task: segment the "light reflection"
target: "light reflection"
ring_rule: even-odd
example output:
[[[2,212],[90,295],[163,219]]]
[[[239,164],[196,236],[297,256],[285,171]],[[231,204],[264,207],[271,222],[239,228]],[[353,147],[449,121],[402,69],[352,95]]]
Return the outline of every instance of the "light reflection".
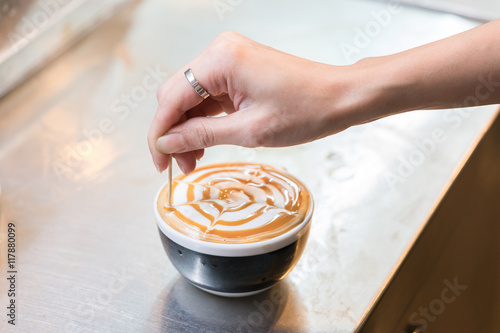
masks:
[[[106,174],[103,171],[115,161],[118,154],[116,145],[110,140],[104,137],[98,145],[88,140],[83,140],[72,144],[66,145],[60,153],[59,160],[52,163],[57,176],[64,179],[69,179],[75,182],[84,182]]]

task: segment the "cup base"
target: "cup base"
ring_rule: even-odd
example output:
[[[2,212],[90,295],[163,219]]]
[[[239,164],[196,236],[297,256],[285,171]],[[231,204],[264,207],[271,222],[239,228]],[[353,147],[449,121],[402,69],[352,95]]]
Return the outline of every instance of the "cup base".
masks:
[[[208,293],[219,296],[232,298],[243,297],[252,296],[267,290],[271,288],[272,286],[261,289],[255,291],[247,292],[232,293],[216,291],[208,289],[195,285],[197,284],[190,283],[194,286]]]

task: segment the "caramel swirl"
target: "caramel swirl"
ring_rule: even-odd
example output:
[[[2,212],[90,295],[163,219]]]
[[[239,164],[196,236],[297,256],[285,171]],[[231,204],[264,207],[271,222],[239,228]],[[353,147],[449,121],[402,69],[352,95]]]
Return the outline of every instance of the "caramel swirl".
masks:
[[[172,192],[172,207],[168,206],[166,199],[167,185],[161,190],[157,204],[157,208],[165,222],[174,229],[190,237],[212,242],[225,243],[247,243],[261,241],[279,236],[290,230],[302,222],[308,211],[310,198],[307,190],[298,180],[268,165],[245,163],[231,163],[210,165],[198,168],[188,176],[181,174],[173,179]]]

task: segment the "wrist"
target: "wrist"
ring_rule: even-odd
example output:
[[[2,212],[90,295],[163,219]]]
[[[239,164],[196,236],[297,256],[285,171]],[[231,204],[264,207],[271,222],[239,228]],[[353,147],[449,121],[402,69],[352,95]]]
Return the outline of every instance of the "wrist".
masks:
[[[327,76],[327,84],[329,87],[329,120],[333,127],[333,133],[334,133],[352,126],[372,121],[398,112],[397,100],[394,96],[396,95],[397,88],[386,71],[385,61],[380,58],[367,58],[361,60],[354,64],[346,66],[330,66],[330,70]]]
[[[403,88],[409,84],[397,77],[398,72],[387,57],[374,57],[363,59],[353,65],[353,70],[360,79],[361,93],[363,95],[362,106],[367,110],[364,114],[364,122],[366,122],[374,120],[404,111],[409,107],[405,104],[408,100]]]
[[[419,76],[400,55],[396,55],[367,58],[363,59],[352,65],[347,66],[353,77],[349,80],[357,85],[352,87],[357,93],[356,102],[352,107],[351,112],[359,123],[364,123],[395,114],[427,107],[423,104],[425,92],[419,82]]]

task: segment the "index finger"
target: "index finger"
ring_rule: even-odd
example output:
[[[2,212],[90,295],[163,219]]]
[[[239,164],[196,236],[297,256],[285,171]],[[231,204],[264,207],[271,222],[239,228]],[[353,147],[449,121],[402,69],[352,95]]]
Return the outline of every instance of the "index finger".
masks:
[[[149,149],[152,155],[153,161],[160,172],[166,169],[169,163],[168,156],[159,152],[156,148],[156,142],[160,136],[163,136],[170,128],[181,120],[185,112],[203,102],[203,98],[198,94],[188,81],[184,73],[189,67],[186,66],[174,74],[171,78],[161,85],[157,93],[158,105],[157,110],[148,133],[148,141]],[[206,85],[209,81],[205,79],[207,73],[195,68],[191,70],[199,84],[210,92]]]

